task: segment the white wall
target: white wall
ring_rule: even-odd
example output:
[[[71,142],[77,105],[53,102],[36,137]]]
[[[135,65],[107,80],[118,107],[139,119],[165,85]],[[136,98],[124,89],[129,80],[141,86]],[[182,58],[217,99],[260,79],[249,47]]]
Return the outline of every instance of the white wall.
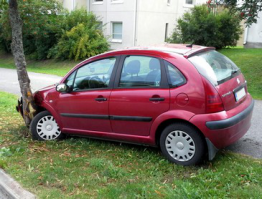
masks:
[[[245,47],[251,47],[262,48],[262,10],[260,13],[259,11],[257,22],[256,24],[252,24],[250,28],[248,28],[246,34],[247,34],[246,39],[246,43]]]
[[[113,49],[119,49],[128,47],[133,46],[134,40],[135,15],[135,0],[127,0],[119,1],[119,3],[114,3],[110,0],[104,0],[102,4],[100,3],[96,3],[92,0],[90,0],[90,9],[94,14],[98,16],[99,20],[103,22],[103,24],[107,24],[104,27],[104,32],[110,42],[112,50]],[[123,26],[122,27],[123,32],[122,33],[122,42],[112,42],[112,37],[111,39],[112,31],[112,22],[122,22]]]
[[[63,7],[69,10],[70,11],[74,10],[76,7],[77,9],[82,8],[87,9],[88,0],[57,0],[62,3]]]
[[[185,0],[170,0],[170,4],[168,4],[168,0],[118,0],[116,4],[110,0],[105,0],[102,2],[96,2],[93,0],[59,0],[63,2],[64,7],[70,11],[75,8],[84,7],[89,11],[93,12],[104,25],[104,33],[108,38],[112,49],[119,49],[129,47],[136,45],[151,45],[164,43],[165,35],[166,23],[168,23],[168,32],[167,36],[171,35],[176,25],[177,19],[183,15],[188,10],[194,6],[192,5],[186,5]],[[122,22],[123,26],[122,38],[122,42],[112,42],[112,22]],[[206,0],[194,0],[194,4],[199,4],[206,3]]]
[[[169,5],[167,0],[139,0],[138,9],[138,19],[136,35],[136,45],[149,45],[160,44],[165,42],[165,37],[166,23],[168,23],[168,28],[167,37],[171,36],[172,33],[176,26],[178,18],[182,17],[185,12],[190,10],[195,5],[187,5],[185,0],[170,0]],[[195,4],[201,4],[206,2],[206,0],[195,0]]]

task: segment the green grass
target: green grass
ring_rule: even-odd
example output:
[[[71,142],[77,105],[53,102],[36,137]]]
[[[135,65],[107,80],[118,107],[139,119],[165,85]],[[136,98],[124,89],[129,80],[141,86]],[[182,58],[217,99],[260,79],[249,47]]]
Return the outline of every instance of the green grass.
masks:
[[[241,70],[244,75],[247,82],[248,88],[248,90],[253,97],[253,98],[262,100],[262,49],[248,49],[234,48],[232,49],[224,49],[220,51],[222,53],[234,61]]]
[[[112,198],[112,199],[119,198],[262,198],[262,164],[261,160],[253,159],[249,157],[224,151],[220,152],[212,162],[206,162],[197,167],[184,167],[175,165],[170,163],[164,159],[158,149],[146,147],[94,140],[85,138],[70,138],[57,142],[42,142],[32,141],[19,115],[14,109],[17,97],[13,95],[2,92],[0,92],[0,166],[25,187],[25,188],[34,193],[40,198]]]
[[[31,72],[42,73],[47,74],[51,74],[55,75],[62,76],[66,75],[74,66],[80,62],[79,60],[78,62],[72,61],[63,61],[49,60],[39,61],[31,60],[27,60],[27,70]],[[0,67],[4,68],[15,69],[15,66],[13,58],[10,54],[6,54],[0,53]]]
[[[245,49],[242,47],[235,47],[237,48],[225,49],[221,50],[220,52],[227,56],[235,62],[241,69],[247,81],[248,85],[248,89],[252,96],[256,99],[262,100],[262,49]],[[74,66],[80,62],[68,61],[57,61],[53,60],[39,61],[28,60],[27,62],[28,66],[27,67],[28,71],[36,72],[40,73],[53,74],[63,76]],[[12,56],[0,53],[0,67],[7,68],[15,68]]]

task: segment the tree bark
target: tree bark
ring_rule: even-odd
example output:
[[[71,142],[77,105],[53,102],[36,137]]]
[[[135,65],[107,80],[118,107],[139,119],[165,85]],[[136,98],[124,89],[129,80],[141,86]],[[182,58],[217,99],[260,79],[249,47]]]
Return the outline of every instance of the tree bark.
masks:
[[[30,85],[30,81],[26,68],[26,62],[23,48],[22,31],[22,22],[18,9],[18,5],[17,0],[9,0],[9,18],[12,31],[12,41],[11,46],[12,52],[17,70],[18,79],[22,96],[23,102],[23,117],[26,125],[29,126],[34,115],[35,111],[35,104]]]

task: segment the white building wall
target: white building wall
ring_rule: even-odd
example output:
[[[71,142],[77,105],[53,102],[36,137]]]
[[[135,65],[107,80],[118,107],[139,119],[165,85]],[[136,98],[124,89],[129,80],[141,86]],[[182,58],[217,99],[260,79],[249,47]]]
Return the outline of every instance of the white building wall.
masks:
[[[62,5],[70,11],[79,8],[83,7],[92,12],[97,16],[99,21],[102,21],[104,33],[111,45],[111,49],[118,49],[140,45],[151,45],[165,43],[166,24],[168,24],[167,36],[170,36],[176,26],[177,19],[183,15],[187,11],[195,5],[206,3],[206,0],[194,0],[194,5],[186,4],[186,0],[104,0],[101,2],[97,2],[94,0],[59,0],[64,4]],[[122,41],[116,41],[112,40],[112,22],[122,22]]]
[[[259,12],[258,16],[257,23],[253,24],[248,28],[246,28],[245,35],[244,47],[249,48],[262,48],[262,12]]]
[[[63,7],[67,9],[69,11],[71,11],[77,8],[77,9],[82,8],[87,9],[88,3],[89,0],[57,0],[62,3]]]
[[[176,26],[178,18],[182,17],[183,14],[188,11],[192,8],[197,4],[202,4],[206,2],[206,0],[195,0],[193,5],[186,4],[185,0],[139,0],[138,9],[138,15],[136,35],[136,45],[149,45],[160,44],[165,42],[166,28],[166,24],[168,24],[167,34],[168,38],[172,33]]]
[[[99,20],[103,22],[105,35],[107,36],[110,43],[112,49],[119,49],[128,47],[133,46],[134,42],[135,17],[135,0],[122,0],[115,2],[110,1],[112,0],[105,0],[102,2],[95,2],[92,0],[90,0],[90,11],[94,13],[98,18]],[[120,42],[112,41],[112,22],[122,22],[122,41]]]

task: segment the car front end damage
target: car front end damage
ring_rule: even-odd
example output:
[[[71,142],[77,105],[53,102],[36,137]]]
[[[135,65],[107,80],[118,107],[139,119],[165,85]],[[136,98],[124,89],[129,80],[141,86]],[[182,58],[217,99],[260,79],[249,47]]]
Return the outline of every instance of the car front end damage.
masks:
[[[17,112],[19,112],[23,118],[23,101],[22,96],[19,100],[18,98],[18,103],[16,107]]]

